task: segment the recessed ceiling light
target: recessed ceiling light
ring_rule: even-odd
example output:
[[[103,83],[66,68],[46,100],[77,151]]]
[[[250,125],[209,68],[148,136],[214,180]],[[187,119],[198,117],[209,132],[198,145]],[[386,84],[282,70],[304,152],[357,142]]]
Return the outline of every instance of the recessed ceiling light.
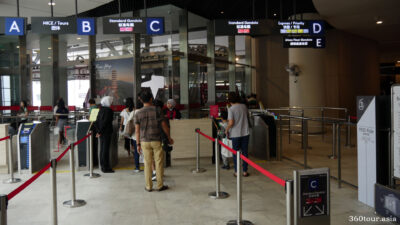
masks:
[[[219,12],[222,14],[224,14],[224,11]]]
[[[400,60],[397,60],[397,63],[400,63]]]
[[[53,48],[49,47],[48,46],[48,50],[51,50]]]
[[[81,40],[81,37],[77,37],[77,40]]]
[[[16,46],[17,50],[20,46]]]
[[[48,2],[48,5],[51,6],[55,6],[57,4],[54,2]]]
[[[376,24],[381,25],[379,24],[383,24],[383,21],[382,20],[378,20],[377,19]]]
[[[239,59],[240,58],[236,57],[236,61],[239,61]]]
[[[277,16],[276,12],[275,14],[274,12],[273,16]]]

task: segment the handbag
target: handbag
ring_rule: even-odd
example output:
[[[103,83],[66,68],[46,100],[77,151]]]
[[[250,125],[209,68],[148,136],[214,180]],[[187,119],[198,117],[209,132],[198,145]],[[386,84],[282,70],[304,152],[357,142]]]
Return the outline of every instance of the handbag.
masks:
[[[229,158],[233,157],[233,153],[227,149],[223,146],[221,146],[221,155],[227,158]],[[232,141],[227,138],[224,138],[222,141],[225,145],[231,148],[232,148]]]

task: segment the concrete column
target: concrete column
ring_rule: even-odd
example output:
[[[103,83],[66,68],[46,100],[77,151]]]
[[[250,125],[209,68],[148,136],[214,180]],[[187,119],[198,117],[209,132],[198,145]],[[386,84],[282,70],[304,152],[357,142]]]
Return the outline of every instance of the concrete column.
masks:
[[[228,58],[229,64],[228,68],[229,78],[229,91],[233,92],[236,91],[236,64],[235,66],[236,61],[235,42],[235,36],[228,36]]]
[[[137,99],[138,94],[141,90],[141,65],[140,46],[140,34],[134,34],[133,37],[133,46],[134,74],[133,73],[134,78],[133,97],[136,106],[138,103],[138,97]]]
[[[289,77],[289,106],[294,107],[325,106],[326,102],[325,91],[325,51],[324,49],[300,48],[290,48],[288,52],[289,58],[289,64],[293,64],[299,66],[300,71],[301,71],[298,77],[292,76]],[[305,117],[320,117],[321,113],[319,110],[305,110]],[[319,127],[309,123],[309,128],[311,132],[320,131]],[[306,19],[318,19],[312,14],[304,15]]]
[[[19,71],[20,77],[19,81],[20,83],[19,88],[20,96],[20,100],[27,100],[31,105],[32,101],[32,80],[30,74],[27,69],[27,57],[26,40],[26,36],[19,36]]]
[[[214,23],[213,21],[209,21],[207,25],[207,57],[210,58],[210,62],[207,66],[207,86],[208,98],[207,105],[214,105],[216,102],[216,84],[215,63],[215,42],[214,27]]]
[[[88,37],[89,45],[89,60],[90,84],[90,98],[96,98],[96,65],[96,36],[94,35]]]
[[[59,85],[58,76],[58,35],[42,35],[40,38],[40,71],[41,93],[41,106],[53,106],[59,97],[59,91],[58,83]]]
[[[59,86],[58,92],[60,97],[64,99],[66,105],[68,105],[68,89],[67,60],[67,42],[68,41],[64,40],[63,41],[59,40],[58,51],[59,64],[58,69],[58,88]]]
[[[185,109],[189,110],[189,82],[188,59],[188,14],[187,10],[181,10],[179,16],[179,40],[180,62],[180,104],[181,104],[185,105]],[[188,111],[185,110],[187,114],[188,116]]]

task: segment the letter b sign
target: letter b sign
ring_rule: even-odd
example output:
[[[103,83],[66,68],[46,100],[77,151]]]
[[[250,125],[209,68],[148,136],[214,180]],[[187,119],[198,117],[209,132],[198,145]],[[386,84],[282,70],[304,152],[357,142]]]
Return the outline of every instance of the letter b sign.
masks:
[[[78,32],[77,30],[78,35],[95,35],[95,19],[93,18],[78,18],[77,20],[77,24]]]

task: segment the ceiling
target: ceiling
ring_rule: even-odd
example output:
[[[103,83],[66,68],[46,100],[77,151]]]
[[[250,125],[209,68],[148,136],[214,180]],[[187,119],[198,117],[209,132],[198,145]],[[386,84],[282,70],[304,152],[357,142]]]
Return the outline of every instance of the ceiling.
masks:
[[[381,46],[400,46],[400,0],[319,0],[313,0],[314,5],[321,17],[330,23],[333,27],[374,40],[378,41]],[[379,25],[375,24],[377,19],[383,20],[383,24]]]
[[[20,17],[27,17],[29,21],[31,16],[51,16],[51,10],[49,4],[50,0],[19,0],[20,4]],[[55,4],[54,8],[54,16],[69,16],[75,14],[75,0],[52,0]],[[0,0],[0,16],[17,16],[17,0]],[[78,12],[84,12],[97,7],[103,5],[112,1],[113,0],[78,0]]]

